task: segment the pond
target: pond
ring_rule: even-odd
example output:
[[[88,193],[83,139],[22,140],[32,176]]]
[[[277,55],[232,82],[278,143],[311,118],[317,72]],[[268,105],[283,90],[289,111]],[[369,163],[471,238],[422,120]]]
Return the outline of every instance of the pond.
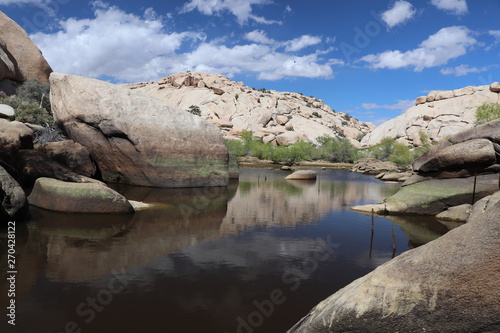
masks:
[[[31,208],[31,222],[17,225],[16,242],[17,275],[16,286],[16,323],[15,330],[3,320],[0,324],[1,331],[30,333],[89,332],[105,333],[170,332],[180,333],[197,332],[219,333],[284,332],[308,312],[318,302],[402,252],[430,241],[447,232],[447,228],[432,218],[397,218],[373,217],[366,215],[349,210],[349,206],[379,202],[397,191],[401,185],[381,182],[373,177],[341,170],[317,170],[317,181],[288,181],[283,179],[288,173],[279,169],[243,168],[238,182],[233,182],[226,188],[158,189],[111,185],[129,199],[154,203],[154,207],[129,216],[67,215]],[[8,306],[6,272],[1,270],[0,295],[2,310]],[[0,231],[2,268],[7,266],[6,229]]]

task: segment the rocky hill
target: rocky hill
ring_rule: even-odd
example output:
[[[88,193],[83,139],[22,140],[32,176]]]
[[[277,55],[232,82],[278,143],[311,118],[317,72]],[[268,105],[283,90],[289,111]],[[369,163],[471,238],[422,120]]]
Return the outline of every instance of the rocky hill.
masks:
[[[421,132],[425,133],[432,141],[436,142],[462,131],[475,126],[476,119],[475,116],[476,108],[484,103],[493,102],[500,102],[500,84],[496,82],[489,86],[487,85],[474,87],[470,86],[460,89],[445,91],[432,91],[426,96],[418,97],[415,102],[416,105],[397,117],[383,123],[363,138],[361,142],[362,146],[371,146],[377,144],[385,137],[398,138],[400,142],[417,146],[422,144],[420,136]]]
[[[198,107],[202,116],[223,130],[225,137],[231,139],[239,137],[243,130],[249,130],[266,142],[293,142],[301,138],[311,140],[323,135],[338,136],[346,135],[358,147],[360,138],[374,128],[373,124],[361,122],[344,113],[334,111],[321,100],[314,97],[307,97],[299,93],[249,88],[241,82],[235,82],[221,75],[209,74],[198,72],[186,72],[172,75],[162,79],[158,82],[138,83],[125,85],[129,88],[165,101],[170,104],[186,110],[193,106]]]

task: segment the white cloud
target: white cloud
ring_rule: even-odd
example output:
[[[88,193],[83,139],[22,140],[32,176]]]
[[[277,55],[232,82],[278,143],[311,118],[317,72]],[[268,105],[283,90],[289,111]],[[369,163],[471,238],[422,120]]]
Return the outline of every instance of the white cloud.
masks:
[[[488,33],[492,36],[498,39],[500,39],[500,30],[490,30]]]
[[[14,4],[17,5],[26,4],[30,4],[34,5],[41,6],[45,3],[47,3],[48,0],[0,0],[0,5],[10,5]]]
[[[264,31],[256,30],[246,34],[245,38],[251,42],[233,46],[221,45],[226,41],[221,39],[206,41],[207,37],[204,33],[192,31],[166,33],[162,18],[150,9],[146,9],[143,16],[126,13],[117,7],[107,5],[102,2],[93,2],[95,19],[69,19],[59,22],[60,31],[52,34],[38,33],[31,36],[55,71],[94,77],[108,77],[120,82],[151,81],[176,72],[194,70],[230,75],[242,72],[256,73],[260,79],[273,80],[289,77],[316,77],[329,78],[333,76],[333,72],[329,64],[321,58],[320,52],[299,56],[289,53],[286,48],[297,50],[308,45],[312,45],[315,39],[305,36],[289,41],[275,41],[269,38]],[[188,46],[192,50],[185,51]]]
[[[245,24],[250,19],[263,24],[280,24],[281,22],[266,19],[252,14],[252,6],[257,5],[263,5],[270,4],[271,0],[191,0],[185,4],[181,10],[181,13],[185,13],[197,10],[206,15],[219,15],[223,12],[227,11],[236,16],[237,20],[240,24]]]
[[[441,74],[445,75],[464,76],[469,74],[470,73],[478,73],[482,72],[487,71],[491,68],[491,66],[479,67],[481,68],[475,67],[469,67],[469,65],[466,65],[462,64],[462,65],[454,67],[449,67],[441,69],[440,72]]]
[[[264,31],[260,30],[255,30],[246,34],[245,35],[245,39],[246,39],[253,42],[264,44],[275,44],[276,42],[275,40],[268,38],[266,33]]]
[[[477,43],[476,39],[472,37],[472,33],[468,28],[461,26],[444,27],[421,43],[418,48],[404,52],[397,50],[392,50],[377,54],[372,54],[362,57],[361,61],[369,62],[372,68],[380,68],[397,69],[409,67],[414,67],[414,71],[420,71],[427,68],[443,65],[450,60],[466,54],[469,48]]]
[[[398,101],[394,104],[386,105],[382,105],[374,103],[364,103],[362,104],[362,108],[367,110],[374,109],[378,109],[397,110],[404,111],[411,107],[415,105],[415,104],[414,100],[396,100]]]
[[[437,7],[437,8],[456,15],[462,15],[467,13],[468,12],[468,8],[466,0],[431,0],[431,4]]]
[[[393,6],[393,7],[386,11],[381,15],[382,20],[391,28],[397,25],[402,24],[409,20],[415,15],[416,11],[412,5],[412,4],[407,1],[403,0],[398,0]]]
[[[315,36],[305,35],[298,38],[292,40],[287,43],[286,50],[287,51],[293,52],[298,51],[309,46],[315,45],[321,43],[321,38]]]

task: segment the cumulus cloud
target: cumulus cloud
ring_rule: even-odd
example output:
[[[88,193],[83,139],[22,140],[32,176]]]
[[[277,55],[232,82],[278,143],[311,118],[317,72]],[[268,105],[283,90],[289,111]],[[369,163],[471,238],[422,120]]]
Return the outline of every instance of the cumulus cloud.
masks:
[[[469,48],[478,42],[472,35],[472,33],[468,28],[461,26],[444,27],[421,43],[418,48],[404,52],[397,50],[392,50],[377,54],[371,54],[363,57],[361,60],[369,63],[372,68],[380,68],[397,69],[409,67],[413,67],[415,71],[421,71],[425,68],[435,67],[446,64],[450,60],[466,54]]]
[[[262,24],[281,24],[281,21],[268,20],[263,17],[257,16],[252,13],[253,11],[252,6],[270,4],[271,0],[214,0],[210,1],[204,0],[191,0],[185,4],[181,10],[181,13],[185,13],[197,10],[201,13],[207,15],[219,15],[224,12],[229,12],[235,16],[240,24],[246,24],[250,19]]]
[[[163,76],[182,71],[193,70],[224,74],[229,76],[243,72],[255,73],[260,79],[273,80],[289,77],[330,78],[333,74],[332,68],[319,52],[299,56],[289,53],[317,42],[315,38],[304,36],[288,41],[278,42],[269,38],[264,31],[256,30],[248,33],[244,36],[249,42],[230,46],[222,45],[223,40],[207,41],[207,37],[204,33],[195,31],[173,32],[166,32],[162,19],[151,9],[146,9],[142,16],[127,13],[115,6],[110,6],[102,2],[93,2],[95,18],[89,19],[78,19],[72,18],[59,22],[59,31],[55,33],[38,33],[31,35],[32,40],[37,44],[54,70],[67,73],[99,78],[104,77],[120,82],[148,81],[157,80]]]
[[[264,31],[260,30],[255,30],[246,34],[245,35],[245,39],[246,39],[253,42],[264,44],[275,44],[276,42],[275,40],[268,38],[266,33]]]
[[[437,8],[456,15],[462,15],[467,13],[468,12],[468,8],[466,0],[431,0],[431,4],[437,7]]]
[[[441,74],[445,75],[464,76],[469,74],[470,73],[478,73],[490,70],[491,66],[486,66],[478,68],[479,67],[471,67],[467,65],[462,64],[462,65],[454,67],[449,67],[441,69],[440,72]]]
[[[394,3],[393,7],[386,11],[382,13],[381,17],[384,22],[391,28],[397,25],[402,24],[409,20],[415,15],[416,11],[411,3],[407,1],[403,0],[399,0]]]
[[[382,105],[374,103],[364,103],[362,104],[362,108],[367,110],[374,109],[378,109],[397,110],[404,111],[411,107],[415,105],[415,104],[414,100],[396,100],[398,101],[394,104],[388,104]]]
[[[292,40],[288,42],[286,47],[286,51],[290,51],[293,52],[301,50],[306,47],[318,44],[321,42],[321,38],[315,36],[305,35],[298,38]]]

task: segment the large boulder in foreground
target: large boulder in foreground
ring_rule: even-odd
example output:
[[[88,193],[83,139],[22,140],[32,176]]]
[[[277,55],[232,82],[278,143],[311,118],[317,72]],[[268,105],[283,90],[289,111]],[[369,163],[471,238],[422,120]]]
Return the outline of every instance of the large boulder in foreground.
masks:
[[[24,191],[18,183],[4,168],[0,167],[0,218],[1,222],[0,226],[7,222],[20,219],[25,215],[28,205]]]
[[[358,206],[351,207],[352,210],[369,213],[373,209],[375,213],[379,214],[400,215],[398,214],[419,215],[435,215],[440,213],[451,207],[472,202],[474,190],[474,177],[467,178],[443,179],[433,179],[402,187],[399,191],[392,196],[386,199],[384,203],[379,204]],[[499,187],[499,176],[491,174],[478,176],[476,181],[475,196],[476,201],[497,191]]]
[[[166,187],[226,186],[228,181],[228,152],[219,129],[201,118],[156,99],[113,84],[93,79],[57,73],[52,73],[50,77],[52,109],[56,123],[65,130],[70,138],[86,147],[97,164],[104,181],[143,186]]]
[[[79,183],[65,182],[50,178],[38,178],[28,199],[30,204],[37,207],[49,210],[67,213],[106,214],[129,214],[135,212],[128,200],[120,194],[108,187],[100,184],[92,183]]]
[[[379,267],[371,273],[351,283],[319,304],[289,331],[290,333],[367,332],[500,332],[500,286],[499,282],[500,262],[500,226],[498,219],[500,212],[500,191],[496,194],[477,202],[466,224],[449,232],[438,239],[420,247],[406,252]]]
[[[41,82],[47,82],[52,71],[51,68],[36,45],[32,42],[27,33],[15,22],[2,12],[0,10],[0,80],[5,79],[10,79],[17,82],[23,82],[33,78]]]

